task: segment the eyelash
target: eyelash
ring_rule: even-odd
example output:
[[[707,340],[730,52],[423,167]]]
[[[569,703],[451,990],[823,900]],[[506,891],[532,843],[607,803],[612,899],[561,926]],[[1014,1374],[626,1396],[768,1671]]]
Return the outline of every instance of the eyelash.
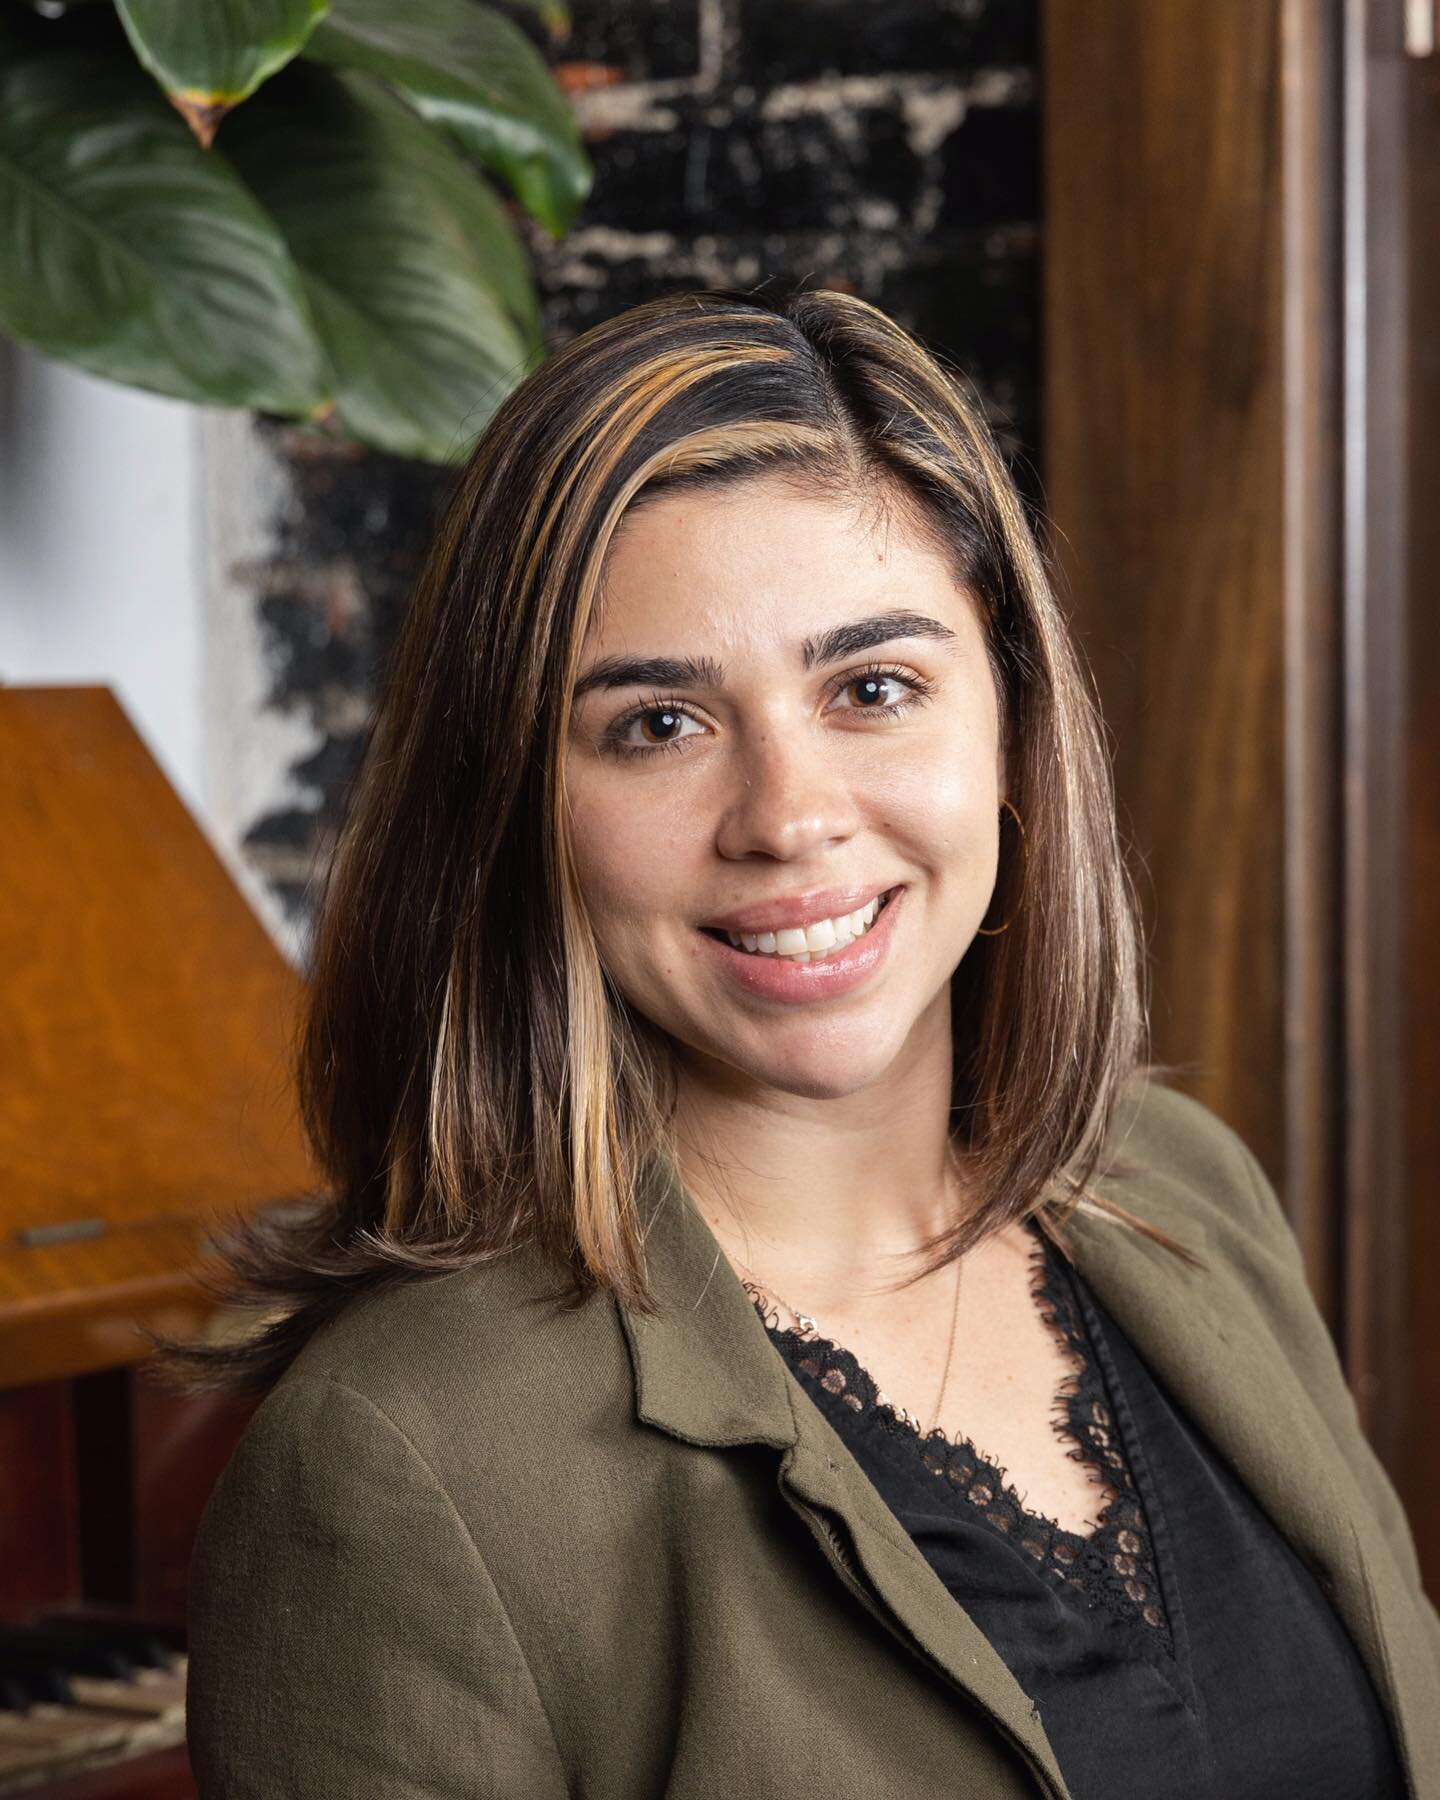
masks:
[[[622,758],[647,757],[666,751],[682,751],[689,738],[680,738],[659,744],[635,745],[623,743],[623,735],[634,722],[655,712],[668,711],[690,718],[696,717],[684,704],[657,694],[619,718],[606,733],[603,741],[607,751]],[[910,697],[887,706],[850,709],[888,719],[896,718],[927,699],[933,691],[933,684],[926,679],[890,666],[876,664],[848,674],[835,687],[836,694],[861,681],[873,679],[891,679],[911,689]]]

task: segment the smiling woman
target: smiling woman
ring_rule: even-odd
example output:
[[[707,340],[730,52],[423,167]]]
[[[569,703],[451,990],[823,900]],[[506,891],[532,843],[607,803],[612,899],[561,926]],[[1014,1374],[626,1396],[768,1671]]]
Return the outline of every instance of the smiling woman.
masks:
[[[1243,1143],[1144,1061],[1143,955],[1097,708],[1018,496],[976,405],[956,377],[872,305],[832,292],[763,297],[701,291],[639,306],[565,346],[508,397],[473,453],[396,648],[322,906],[297,1080],[326,1191],[309,1213],[238,1228],[227,1248],[229,1295],[266,1315],[239,1341],[167,1347],[172,1372],[266,1395],[205,1514],[192,1575],[191,1752],[205,1795],[699,1797],[812,1787],[839,1800],[924,1789],[1061,1799],[1402,1792],[1401,1758],[1440,1781],[1431,1711],[1440,1639],[1399,1502],[1363,1437],[1278,1202]]]
[[[578,681],[566,773],[576,867],[601,962],[631,1010],[665,1033],[680,1063],[680,1114],[690,1137],[749,1142],[752,1166],[806,1168],[830,1235],[846,1237],[852,1278],[878,1223],[890,1231],[904,1202],[891,1198],[877,1221],[861,1187],[841,1173],[857,1128],[880,1100],[901,1141],[887,1146],[895,1187],[920,1212],[933,1203],[944,1155],[951,1074],[950,980],[975,938],[995,887],[1005,774],[999,731],[1003,685],[988,652],[982,605],[956,578],[952,558],[898,484],[849,493],[798,466],[715,484],[671,481],[632,503],[610,543]],[[808,1111],[785,1107],[769,1143],[756,1143],[765,1090],[829,1101]],[[824,1283],[811,1241],[800,1275]]]
[[[1123,1085],[1145,1064],[1139,933],[1096,705],[1015,489],[976,404],[955,376],[873,306],[841,294],[802,291],[785,301],[701,291],[637,306],[559,350],[506,400],[463,475],[396,645],[320,908],[298,1079],[305,1119],[330,1190],[316,1214],[238,1228],[230,1253],[241,1290],[279,1315],[241,1342],[174,1349],[173,1369],[264,1392],[351,1290],[413,1270],[470,1267],[529,1239],[572,1277],[577,1300],[598,1290],[650,1311],[634,1201],[654,1153],[680,1154],[689,1067],[850,1101],[785,1133],[789,1163],[851,1163],[855,1143],[834,1125],[881,1111],[903,1143],[887,1144],[895,1186],[912,1196],[907,1247],[936,1269],[1042,1202],[1058,1228],[1087,1188]],[[765,1002],[701,929],[732,917],[784,930],[848,912],[894,887],[904,955],[821,1011]],[[949,1149],[962,1155],[971,1205],[957,1222],[945,1178]],[[854,1186],[828,1182],[832,1226]],[[825,956],[802,993],[835,981]]]

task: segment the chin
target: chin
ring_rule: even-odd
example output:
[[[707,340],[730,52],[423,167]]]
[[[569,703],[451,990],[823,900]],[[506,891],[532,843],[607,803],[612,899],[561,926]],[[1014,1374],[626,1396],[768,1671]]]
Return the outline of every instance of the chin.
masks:
[[[787,1079],[771,1079],[767,1085],[800,1098],[815,1100],[841,1100],[870,1086],[872,1078],[863,1078],[845,1082],[838,1082],[832,1077],[807,1079],[798,1075]]]
[[[738,1060],[732,1065],[741,1069],[757,1084],[801,1098],[820,1100],[830,1099],[839,1100],[866,1089],[882,1078],[892,1059],[890,1055],[878,1055],[872,1042],[863,1053],[846,1054],[844,1050],[808,1054],[791,1058],[777,1057],[750,1064]]]

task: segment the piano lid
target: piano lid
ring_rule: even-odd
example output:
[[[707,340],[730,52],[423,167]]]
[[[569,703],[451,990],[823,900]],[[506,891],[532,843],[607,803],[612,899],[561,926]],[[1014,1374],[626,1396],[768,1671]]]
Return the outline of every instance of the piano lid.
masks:
[[[107,687],[0,687],[0,1387],[71,1375],[144,1356],[136,1320],[175,1334],[197,1329],[213,1307],[191,1280],[209,1229],[223,1229],[232,1209],[296,1200],[315,1184],[295,1106],[287,1053],[304,988]]]

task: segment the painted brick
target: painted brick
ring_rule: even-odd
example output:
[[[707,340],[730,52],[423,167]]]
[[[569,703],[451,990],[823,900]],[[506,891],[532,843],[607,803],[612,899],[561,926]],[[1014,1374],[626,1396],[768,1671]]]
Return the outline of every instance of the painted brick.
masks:
[[[532,10],[512,12],[561,76],[596,168],[596,186],[567,238],[558,243],[521,214],[516,219],[534,260],[547,336],[554,345],[644,298],[697,285],[747,288],[765,282],[839,288],[872,299],[973,380],[1029,503],[1039,501],[1040,131],[1037,95],[1038,0],[573,0],[573,31],[551,44]],[[285,499],[271,525],[269,552],[246,578],[265,659],[267,706],[312,723],[312,748],[275,774],[275,802],[246,823],[242,845],[302,945],[312,902],[311,871],[322,864],[356,759],[384,658],[454,472],[330,448],[289,427],[256,426],[257,451],[280,464]]]

